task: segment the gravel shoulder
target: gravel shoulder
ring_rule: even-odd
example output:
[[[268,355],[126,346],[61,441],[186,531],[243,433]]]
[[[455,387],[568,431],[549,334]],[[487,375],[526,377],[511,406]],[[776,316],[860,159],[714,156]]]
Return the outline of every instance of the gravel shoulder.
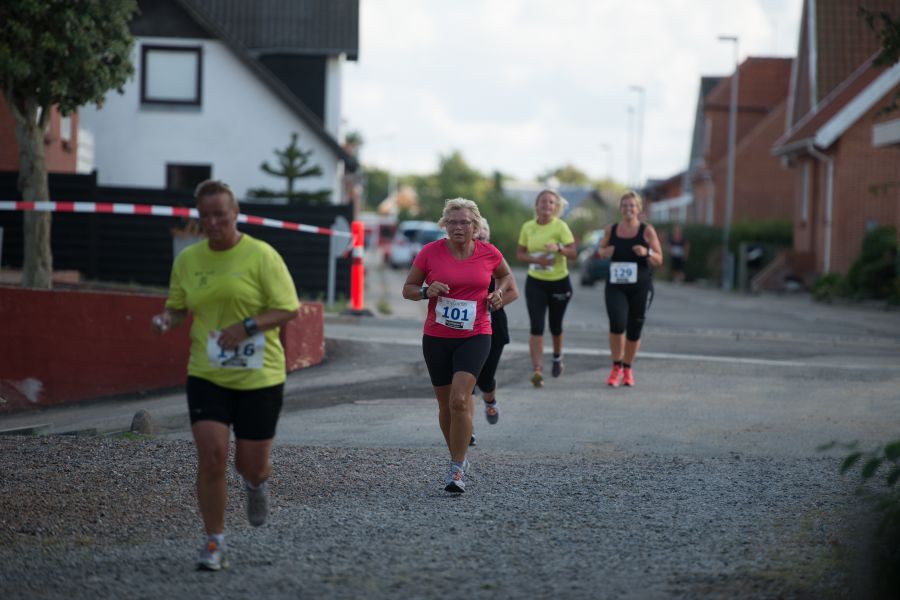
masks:
[[[5,598],[89,598],[104,597],[160,598],[231,597],[426,598],[452,594],[477,598],[689,598],[860,597],[853,583],[853,561],[868,525],[857,517],[851,483],[838,475],[828,458],[703,457],[597,451],[565,456],[473,450],[472,490],[456,498],[441,491],[445,455],[440,449],[334,448],[282,445],[275,448],[271,519],[258,530],[247,526],[237,479],[230,473],[227,543],[233,568],[220,574],[194,572],[192,562],[202,535],[193,497],[193,446],[181,440],[54,437],[0,439],[0,578]]]

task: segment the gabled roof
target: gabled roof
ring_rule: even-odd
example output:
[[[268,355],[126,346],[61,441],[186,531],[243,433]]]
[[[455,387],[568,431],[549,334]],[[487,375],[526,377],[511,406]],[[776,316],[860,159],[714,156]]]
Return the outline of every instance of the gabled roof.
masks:
[[[900,62],[888,68],[874,66],[874,54],[845,80],[833,89],[831,93],[816,106],[815,110],[809,112],[776,142],[772,151],[774,155],[784,155],[801,150],[813,145],[819,149],[827,149],[878,102],[900,83]]]
[[[174,0],[197,24],[215,38],[221,40],[250,71],[295,113],[344,163],[349,171],[355,171],[359,168],[356,159],[343,148],[338,142],[325,128],[317,116],[280,80],[272,72],[266,68],[236,39],[196,6],[196,0]]]
[[[688,169],[692,169],[697,165],[703,162],[703,149],[705,125],[705,118],[703,110],[705,97],[722,81],[723,77],[719,76],[702,76],[695,115]]]
[[[792,63],[793,59],[777,57],[748,57],[739,67],[738,105],[740,110],[760,111],[766,112],[783,101],[788,92]],[[724,78],[704,99],[704,108],[727,110],[730,106],[730,100],[732,75]]]
[[[349,59],[356,60],[358,56],[359,36],[359,0],[188,0],[245,47],[256,53],[281,53],[311,55],[331,55],[346,54]]]

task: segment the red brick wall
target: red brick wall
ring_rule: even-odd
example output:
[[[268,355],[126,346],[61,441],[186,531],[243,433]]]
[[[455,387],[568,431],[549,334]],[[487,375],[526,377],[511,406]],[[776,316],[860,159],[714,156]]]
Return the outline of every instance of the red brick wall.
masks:
[[[163,309],[164,297],[151,295],[73,291],[42,291],[0,286],[0,312],[3,316],[3,350],[0,362],[0,395],[6,402],[0,405],[1,412],[115,395],[142,392],[182,385],[185,379],[189,344],[186,324],[164,336],[157,336],[151,331],[150,318]],[[290,370],[317,364],[324,358],[324,326],[322,305],[318,303],[304,304],[300,317],[282,332]]]
[[[831,271],[846,273],[859,254],[869,221],[882,225],[892,225],[900,229],[900,147],[876,148],[872,147],[872,125],[890,117],[877,115],[883,104],[877,102],[875,107],[848,130],[841,138],[836,147],[834,208],[832,238]]]
[[[61,116],[56,107],[52,108],[48,130],[45,135],[45,154],[48,172],[56,172],[75,173],[77,164],[77,139],[78,119],[77,112],[71,115],[71,138],[65,143],[61,138]],[[19,152],[15,134],[15,121],[8,107],[2,94],[0,94],[0,171],[19,171]]]

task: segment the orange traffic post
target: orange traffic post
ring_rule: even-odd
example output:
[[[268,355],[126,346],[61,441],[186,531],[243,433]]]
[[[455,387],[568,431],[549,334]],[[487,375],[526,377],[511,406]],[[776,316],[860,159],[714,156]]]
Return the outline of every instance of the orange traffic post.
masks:
[[[374,314],[364,307],[365,269],[363,260],[364,254],[365,227],[362,221],[354,220],[351,225],[352,243],[351,282],[351,305],[350,309],[344,311],[345,314],[351,314],[361,316],[371,316]]]

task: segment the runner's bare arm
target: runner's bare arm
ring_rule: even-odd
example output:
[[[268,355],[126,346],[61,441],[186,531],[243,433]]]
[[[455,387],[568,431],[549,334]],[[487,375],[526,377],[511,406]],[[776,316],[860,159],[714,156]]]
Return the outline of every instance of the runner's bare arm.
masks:
[[[290,311],[279,309],[269,309],[257,315],[248,315],[247,320],[235,323],[223,329],[219,339],[219,345],[225,349],[232,349],[257,332],[266,331],[283,325],[298,316],[299,310]],[[255,323],[248,323],[251,319]],[[247,330],[249,325],[251,329]]]
[[[518,298],[519,294],[516,281],[507,261],[504,258],[499,265],[495,268],[493,275],[495,279],[495,291],[488,295],[488,300],[495,309],[503,306],[512,302]]]

